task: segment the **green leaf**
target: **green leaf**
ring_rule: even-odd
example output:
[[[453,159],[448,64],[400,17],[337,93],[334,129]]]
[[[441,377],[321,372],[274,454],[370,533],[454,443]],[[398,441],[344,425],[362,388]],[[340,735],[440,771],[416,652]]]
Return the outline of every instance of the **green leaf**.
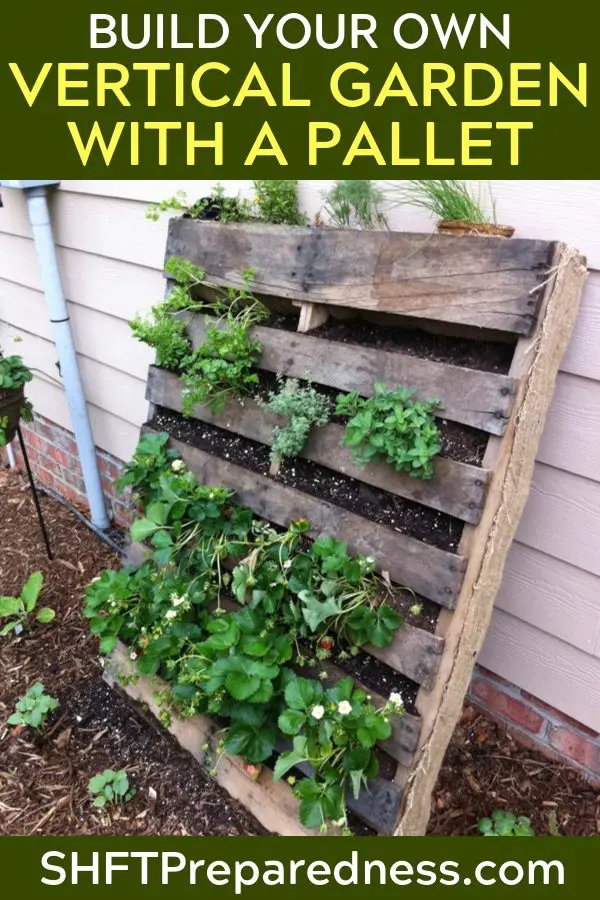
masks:
[[[283,753],[279,757],[274,768],[274,772],[273,776],[274,780],[279,780],[292,768],[299,764],[308,760],[306,748],[307,741],[305,737],[301,736],[297,736],[294,740],[294,745],[293,750]]]
[[[285,689],[285,700],[290,708],[308,712],[323,699],[323,689],[320,683],[312,680],[297,677],[288,683]]]
[[[291,735],[296,735],[300,730],[306,721],[306,713],[300,710],[292,709],[288,709],[279,716],[278,723],[278,727],[284,734]]]
[[[233,755],[239,756],[251,763],[258,763],[263,762],[270,757],[273,752],[277,731],[275,724],[267,721],[257,728],[242,722],[236,722],[229,728],[225,742],[225,751]]]
[[[358,799],[360,793],[363,786],[364,778],[364,774],[362,770],[351,770],[349,773],[351,781],[354,799]]]
[[[23,611],[23,605],[20,598],[9,597],[3,595],[0,599],[0,617],[4,617],[18,615]]]
[[[36,620],[42,624],[46,624],[50,622],[54,619],[56,615],[55,611],[51,608],[47,607],[42,607],[38,612],[36,616]]]
[[[16,628],[17,624],[18,626],[19,622],[14,620],[9,622],[5,625],[3,627],[0,631],[0,637],[3,637],[7,635]]]
[[[164,526],[167,522],[171,505],[171,504],[158,501],[150,503],[146,509],[146,518],[157,525]]]
[[[327,598],[323,601],[320,601],[317,596],[309,591],[302,591],[299,595],[303,605],[302,610],[303,617],[309,627],[313,632],[316,631],[320,624],[332,617],[336,617],[342,613],[342,608],[339,601],[331,597]]]
[[[104,789],[106,783],[106,779],[103,774],[97,774],[90,779],[88,784],[88,788],[89,792],[94,793],[98,793]]]
[[[107,798],[103,796],[97,796],[93,802],[93,806],[96,808],[101,808],[105,806],[107,802]]]
[[[148,518],[135,519],[130,528],[130,534],[133,541],[138,542],[143,542],[151,535],[161,527],[157,525]]]
[[[261,686],[261,681],[256,677],[240,671],[235,671],[228,674],[225,681],[225,685],[228,691],[234,699],[241,700],[245,700],[251,697]]]
[[[21,592],[21,597],[27,612],[31,612],[35,606],[43,585],[44,579],[41,571],[36,571],[30,575]]]
[[[108,655],[113,651],[117,644],[118,640],[116,636],[112,635],[108,635],[103,637],[100,641],[99,646],[100,653],[104,655]]]

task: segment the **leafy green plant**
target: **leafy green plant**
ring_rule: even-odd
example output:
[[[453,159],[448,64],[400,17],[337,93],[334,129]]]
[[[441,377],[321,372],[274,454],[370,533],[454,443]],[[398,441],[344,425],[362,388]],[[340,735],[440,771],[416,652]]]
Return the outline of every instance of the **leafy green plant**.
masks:
[[[368,230],[387,227],[386,215],[379,209],[385,200],[385,193],[371,180],[345,180],[336,182],[332,188],[326,193],[324,200],[324,209],[333,225],[342,228],[357,228]]]
[[[474,194],[466,182],[451,180],[412,180],[391,185],[399,201],[404,204],[424,209],[442,221],[463,221],[475,224],[496,223],[496,212],[495,201],[491,197],[492,217],[488,216],[483,208],[480,196]]]
[[[439,400],[414,401],[410,390],[400,387],[391,390],[384,384],[375,382],[373,397],[361,398],[357,391],[337,396],[336,415],[350,417],[345,430],[344,443],[351,448],[355,459],[361,466],[384,459],[399,471],[408,472],[411,476],[426,479],[433,476],[433,458],[439,454],[441,447],[439,433],[432,410],[442,408]]]
[[[258,219],[264,222],[275,224],[298,225],[307,225],[307,217],[298,208],[298,182],[294,180],[257,180],[253,182],[255,190],[254,205]]]
[[[31,381],[33,376],[30,370],[24,363],[21,357],[17,355],[5,356],[0,352],[0,395],[4,391],[18,390]],[[0,414],[0,447],[7,444],[7,431],[9,424],[9,416]],[[30,402],[24,397],[20,411],[20,418],[25,421],[33,421],[33,409]]]
[[[283,458],[297,456],[301,453],[312,428],[316,426],[323,426],[329,422],[331,414],[331,403],[328,398],[317,392],[311,385],[301,386],[297,379],[284,379],[278,376],[279,388],[277,392],[270,392],[267,401],[259,404],[267,411],[283,417],[287,420],[286,425],[274,427],[271,449],[271,460],[276,466]]]
[[[300,801],[299,814],[301,823],[307,828],[319,828],[326,832],[329,821],[347,830],[346,792],[350,790],[356,799],[369,780],[377,775],[378,763],[374,751],[375,744],[390,737],[392,730],[391,717],[405,713],[400,696],[394,693],[384,707],[374,708],[364,690],[355,690],[352,679],[343,679],[326,691],[319,682],[296,677],[288,682],[284,695],[286,707],[278,719],[278,726],[282,733],[293,737],[293,749],[281,754],[275,766],[274,777],[277,781],[295,767],[310,766],[314,773],[296,784],[294,792]]]
[[[535,832],[531,825],[530,819],[523,816],[516,816],[513,812],[502,810],[497,810],[492,813],[491,817],[482,818],[478,823],[478,827],[481,835],[486,836],[535,836]]]
[[[8,719],[8,724],[12,726],[28,726],[38,730],[43,727],[50,712],[58,707],[58,701],[53,697],[44,693],[45,689],[43,683],[37,682],[17,701],[16,710]]]
[[[180,458],[167,449],[167,435],[142,438],[134,459],[126,468],[122,482],[133,489],[142,509],[130,528],[133,539],[146,542],[152,552],[142,565],[102,573],[86,589],[84,613],[103,653],[110,653],[121,639],[127,646],[138,673],[163,677],[169,687],[171,702],[161,693],[167,712],[187,716],[200,713],[219,717],[228,724],[220,750],[239,756],[253,768],[271,757],[281,736],[277,721],[286,707],[285,690],[296,676],[288,664],[310,665],[335,653],[342,659],[368,641],[385,647],[403,620],[383,600],[384,584],[374,573],[374,559],[349,555],[347,545],[328,537],[307,543],[308,521],[299,518],[282,531],[255,517],[251,511],[232,502],[231,491],[199,484]],[[223,605],[223,597],[229,595],[229,609]]]
[[[93,806],[99,808],[109,805],[129,802],[137,792],[130,788],[128,775],[126,770],[115,771],[107,769],[91,778],[88,784],[88,791],[94,797]]]
[[[252,296],[250,289],[255,272],[249,269],[242,272],[242,287],[225,290],[206,281],[204,271],[183,258],[173,257],[167,262],[166,271],[176,282],[163,302],[153,307],[145,319],[138,317],[130,323],[134,336],[156,349],[156,366],[182,373],[184,378],[183,403],[183,415],[190,415],[197,404],[210,406],[215,412],[221,410],[231,396],[244,397],[258,381],[253,368],[261,352],[261,343],[251,336],[251,328],[269,315],[268,309]],[[206,312],[209,316],[202,345],[193,350],[186,328],[185,320],[180,315],[185,312]],[[192,292],[201,285],[214,293],[210,300],[195,299]]]
[[[158,204],[153,204],[148,207],[146,217],[156,221],[163,212],[178,212],[185,216],[197,219],[213,219],[223,223],[260,221],[274,224],[307,225],[307,218],[299,211],[297,194],[298,182],[294,180],[253,180],[254,194],[252,201],[239,196],[231,197],[227,196],[222,185],[218,184],[212,188],[211,195],[192,203],[188,201],[186,193],[182,191]]]
[[[0,630],[0,637],[8,635],[12,631],[19,633],[23,628],[29,617],[35,610],[44,581],[42,572],[37,571],[31,574],[24,585],[18,597],[0,596],[0,619],[9,619]],[[35,618],[39,623],[46,624],[52,621],[55,617],[55,611],[48,607],[43,607],[37,611]]]

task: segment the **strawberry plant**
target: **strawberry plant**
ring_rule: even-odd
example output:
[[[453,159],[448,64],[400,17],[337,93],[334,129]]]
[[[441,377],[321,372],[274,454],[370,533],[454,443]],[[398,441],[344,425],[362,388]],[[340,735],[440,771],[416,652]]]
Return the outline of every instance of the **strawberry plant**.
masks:
[[[524,816],[517,816],[512,812],[504,810],[497,810],[492,813],[491,817],[482,818],[477,825],[482,836],[499,836],[503,837],[510,836],[535,836],[535,832],[531,825],[530,819]]]
[[[434,472],[432,460],[439,454],[441,447],[440,438],[433,411],[441,407],[440,400],[430,400],[423,402],[413,400],[411,391],[401,387],[390,390],[383,383],[375,382],[373,397],[361,398],[356,390],[337,396],[336,415],[350,417],[345,429],[344,444],[350,447],[356,460],[361,466],[383,460],[394,466],[397,471],[406,472],[412,476],[427,479],[432,477]]]
[[[43,727],[49,713],[58,707],[58,701],[52,696],[45,694],[44,684],[37,682],[29,688],[25,695],[17,701],[16,710],[8,719],[8,724],[12,726],[28,726],[37,730]]]
[[[0,637],[8,635],[12,630],[19,635],[30,616],[34,613],[44,582],[43,574],[38,571],[29,576],[18,597],[0,596],[0,619],[9,619],[0,629]],[[55,618],[55,611],[47,606],[36,611],[35,620],[42,624],[47,624]]]
[[[277,720],[280,732],[294,737],[292,750],[282,753],[275,766],[274,779],[280,779],[292,769],[308,765],[314,773],[300,781],[293,790],[300,801],[299,814],[304,827],[327,830],[328,821],[347,829],[346,794],[350,790],[356,799],[369,780],[377,775],[378,763],[373,751],[376,742],[389,738],[392,730],[390,719],[395,715],[403,715],[404,709],[400,696],[394,693],[385,706],[375,709],[363,690],[355,690],[352,679],[344,679],[325,691],[319,682],[296,677],[287,684],[284,694],[286,708]]]
[[[24,385],[32,380],[32,373],[19,355],[3,356],[0,350],[0,447],[5,446],[13,437],[19,420],[32,421],[33,417],[33,410],[31,404],[25,397],[23,393]]]
[[[97,808],[102,808],[107,805],[129,802],[137,792],[130,788],[128,775],[126,770],[115,771],[107,769],[91,778],[88,784],[88,791],[94,797],[93,806]]]
[[[402,620],[383,600],[384,583],[374,574],[374,559],[349,555],[346,543],[323,537],[309,545],[305,537],[311,525],[304,518],[291,522],[287,530],[278,530],[233,502],[230,490],[199,484],[180,458],[167,448],[167,435],[144,437],[121,482],[133,489],[142,509],[130,528],[133,539],[146,542],[151,552],[142,565],[102,573],[86,589],[84,613],[105,654],[123,640],[138,671],[145,675],[159,674],[168,683],[171,699],[166,704],[184,717],[200,713],[219,717],[228,725],[221,748],[255,767],[271,757],[281,736],[289,733],[277,723],[288,708],[297,719],[300,709],[293,706],[291,684],[298,680],[289,663],[307,664],[336,652],[341,658],[368,641],[388,644]],[[367,728],[378,734],[388,733],[384,713],[371,711],[361,693],[338,696],[336,749],[343,746],[340,728],[347,704],[361,713],[359,732],[357,715],[350,716],[345,731],[354,733],[352,748],[367,748]],[[346,786],[358,782],[358,770],[367,779],[374,765],[366,756],[362,767],[346,769],[338,764],[337,750],[332,758],[336,765],[320,767],[316,783],[321,791],[328,772],[335,770],[335,783],[326,800],[319,801],[324,815],[342,809]],[[315,680],[313,691],[324,697],[322,685]],[[327,703],[332,704],[337,694],[327,694]]]

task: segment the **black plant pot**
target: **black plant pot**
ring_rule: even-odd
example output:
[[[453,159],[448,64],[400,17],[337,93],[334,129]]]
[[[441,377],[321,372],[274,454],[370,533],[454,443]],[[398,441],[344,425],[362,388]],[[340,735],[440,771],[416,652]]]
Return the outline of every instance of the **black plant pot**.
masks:
[[[4,429],[6,443],[10,443],[15,436],[21,416],[21,410],[24,403],[24,386],[17,388],[0,388],[0,420],[7,418],[7,422]]]

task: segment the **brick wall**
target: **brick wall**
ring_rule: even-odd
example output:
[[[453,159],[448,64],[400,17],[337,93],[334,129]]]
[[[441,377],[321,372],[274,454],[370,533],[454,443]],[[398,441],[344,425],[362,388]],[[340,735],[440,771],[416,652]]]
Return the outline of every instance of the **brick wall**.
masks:
[[[36,480],[39,484],[53,489],[69,502],[87,511],[89,509],[85,493],[82,471],[73,434],[36,413],[33,423],[20,423],[30,463]],[[129,524],[131,516],[127,498],[116,493],[115,482],[123,469],[123,463],[104,451],[97,450],[98,463],[109,514],[115,523],[124,526]],[[20,468],[25,469],[17,438],[12,445],[16,461]]]
[[[506,726],[513,736],[523,744],[538,750],[550,757],[580,769],[591,782],[600,786],[600,735],[572,719],[506,680],[481,667],[477,667],[470,687],[469,698],[472,704]],[[34,475],[39,483],[51,487],[70,502],[80,507],[87,508],[82,475],[73,435],[50,421],[36,414],[34,423],[21,425]],[[114,483],[122,470],[123,463],[105,452],[97,450],[98,459],[106,500],[114,521],[125,526],[129,525],[131,514],[126,498],[116,494]],[[13,445],[17,462],[23,466],[17,440]]]
[[[520,743],[542,752],[549,757],[580,769],[593,784],[600,787],[600,734],[579,723],[508,681],[481,667],[476,667],[469,691],[469,698],[472,704],[502,723]]]

